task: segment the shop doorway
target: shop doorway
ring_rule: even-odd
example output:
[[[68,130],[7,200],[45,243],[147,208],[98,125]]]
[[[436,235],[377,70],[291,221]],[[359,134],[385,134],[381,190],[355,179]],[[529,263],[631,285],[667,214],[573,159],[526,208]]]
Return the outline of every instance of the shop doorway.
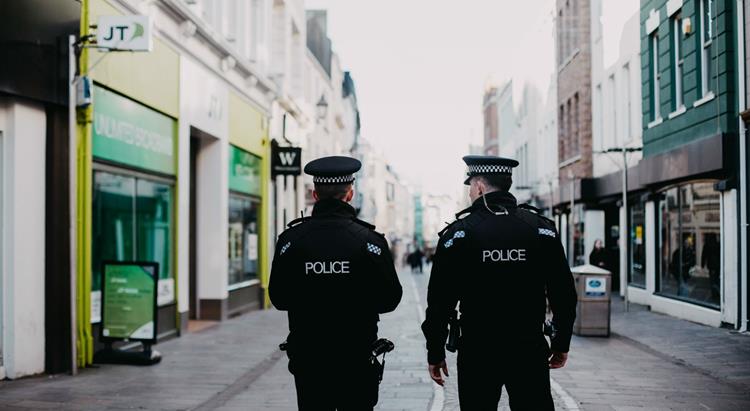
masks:
[[[621,233],[620,226],[620,208],[614,202],[605,206],[604,210],[605,214],[605,222],[604,245],[606,250],[607,268],[612,274],[611,289],[612,293],[619,292],[620,288],[620,246],[619,248],[620,234],[625,235],[625,233]]]
[[[211,188],[214,176],[210,172],[215,169],[214,159],[209,151],[211,146],[218,143],[218,139],[211,135],[194,127],[190,127],[190,175],[189,198],[190,207],[189,218],[189,260],[188,264],[189,294],[189,306],[187,332],[196,332],[216,324],[216,321],[206,320],[207,310],[201,303],[200,276],[199,270],[200,260],[199,255],[202,249],[211,247],[210,241],[200,235],[201,223],[205,224],[207,210],[211,209],[211,203],[206,204],[207,189]]]

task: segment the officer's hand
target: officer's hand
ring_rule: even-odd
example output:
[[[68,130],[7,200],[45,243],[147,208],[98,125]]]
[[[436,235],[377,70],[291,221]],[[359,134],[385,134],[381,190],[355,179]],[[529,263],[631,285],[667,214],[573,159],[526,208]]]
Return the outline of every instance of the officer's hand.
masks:
[[[549,369],[556,369],[564,367],[567,361],[568,353],[559,352],[553,351],[551,356],[549,360]]]
[[[441,369],[446,377],[449,376],[448,369],[445,359],[439,363],[434,365],[430,363],[428,368],[430,376],[434,382],[442,386],[444,385],[445,381],[441,373]]]

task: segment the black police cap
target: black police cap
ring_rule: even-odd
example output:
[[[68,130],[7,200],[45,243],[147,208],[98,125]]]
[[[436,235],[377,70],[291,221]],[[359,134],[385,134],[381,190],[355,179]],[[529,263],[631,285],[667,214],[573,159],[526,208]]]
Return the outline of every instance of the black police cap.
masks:
[[[330,156],[317,159],[310,162],[305,166],[304,171],[307,174],[313,176],[313,180],[314,184],[341,184],[352,183],[355,179],[354,174],[361,169],[361,161],[350,157],[340,156]]]
[[[463,157],[463,161],[467,164],[467,174],[468,178],[464,181],[464,184],[469,185],[472,177],[490,175],[512,175],[512,170],[519,165],[519,162],[513,159],[494,156],[478,155],[468,155]]]

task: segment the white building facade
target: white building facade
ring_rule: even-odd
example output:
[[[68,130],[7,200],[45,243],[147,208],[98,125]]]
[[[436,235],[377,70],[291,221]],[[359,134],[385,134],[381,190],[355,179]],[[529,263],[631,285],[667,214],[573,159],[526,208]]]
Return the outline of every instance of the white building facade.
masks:
[[[641,82],[640,29],[640,16],[637,11],[626,21],[616,39],[605,39],[600,19],[592,19],[592,119],[593,177],[598,178],[609,176],[621,175],[624,163],[622,153],[605,151],[626,148],[638,148],[642,146]],[[623,233],[619,233],[616,252],[612,246],[614,239],[607,228],[612,224],[607,222],[607,208],[599,210],[586,209],[585,253],[586,257],[592,252],[596,239],[610,244],[610,254],[610,258],[616,257],[620,267],[608,267],[620,273],[625,273],[632,268],[637,271],[643,269],[639,263],[635,263],[636,267],[627,267],[628,261],[632,260],[627,254],[622,242],[629,238]],[[605,67],[604,60],[605,44],[619,43],[615,62]],[[627,168],[634,168],[642,157],[640,151],[627,154]],[[618,227],[626,227],[625,210],[620,206],[618,210],[617,223]],[[627,279],[624,275],[619,277],[618,288],[623,295]],[[598,16],[602,13],[602,2],[592,2],[592,8]],[[641,237],[635,241],[644,244],[645,231],[641,222],[637,231]],[[638,216],[632,223],[638,225],[640,220]]]

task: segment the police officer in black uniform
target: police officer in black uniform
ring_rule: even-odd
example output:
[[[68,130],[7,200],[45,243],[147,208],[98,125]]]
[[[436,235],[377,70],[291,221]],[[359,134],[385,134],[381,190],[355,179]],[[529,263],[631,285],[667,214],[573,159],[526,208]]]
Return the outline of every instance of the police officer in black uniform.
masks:
[[[441,386],[448,371],[445,361],[445,348],[449,319],[460,302],[460,337],[458,345],[458,382],[461,410],[497,410],[503,385],[508,390],[511,409],[516,410],[553,410],[554,406],[550,391],[549,368],[561,368],[566,362],[575,315],[576,293],[572,276],[554,223],[538,214],[538,210],[526,205],[517,205],[516,200],[508,191],[512,183],[512,169],[518,165],[518,161],[492,156],[466,156],[469,192],[473,205],[457,215],[458,219],[442,232],[436,251],[428,290],[426,318],[422,326],[427,343],[429,370],[433,380]],[[543,333],[548,300],[551,307],[556,334],[548,345]]]
[[[313,176],[315,204],[311,216],[292,221],[278,239],[270,277],[269,292],[271,301],[277,309],[288,311],[290,333],[286,344],[290,372],[294,375],[299,409],[319,411],[334,410],[372,410],[377,401],[378,389],[378,371],[371,361],[372,346],[377,338],[379,314],[393,311],[400,302],[402,290],[387,242],[383,235],[376,232],[374,226],[356,218],[356,211],[349,203],[353,197],[354,175],[362,165],[354,158],[334,156],[317,159],[306,165],[305,173]]]

